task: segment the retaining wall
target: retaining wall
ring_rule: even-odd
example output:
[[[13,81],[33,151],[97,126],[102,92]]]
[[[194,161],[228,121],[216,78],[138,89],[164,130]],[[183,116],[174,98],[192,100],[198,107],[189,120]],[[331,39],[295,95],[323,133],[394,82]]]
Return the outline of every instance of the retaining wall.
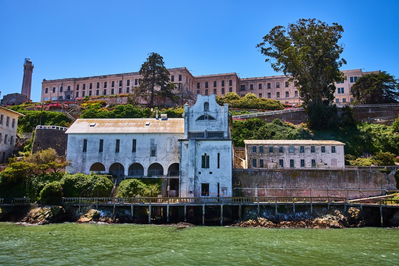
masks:
[[[246,197],[255,196],[284,196],[288,197],[327,196],[336,197],[359,198],[384,194],[386,190],[396,190],[395,171],[388,174],[383,173],[378,170],[293,170],[262,169],[260,170],[244,169],[233,169],[233,195]]]

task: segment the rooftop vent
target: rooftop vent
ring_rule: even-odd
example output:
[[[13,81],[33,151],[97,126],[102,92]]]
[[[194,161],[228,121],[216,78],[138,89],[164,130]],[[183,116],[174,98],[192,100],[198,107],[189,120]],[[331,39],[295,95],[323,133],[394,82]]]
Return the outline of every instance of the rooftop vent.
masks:
[[[146,122],[145,126],[150,126],[150,122]]]
[[[95,127],[96,125],[96,123],[92,123],[91,122],[90,127]]]
[[[161,120],[167,120],[168,119],[167,114],[161,114]]]

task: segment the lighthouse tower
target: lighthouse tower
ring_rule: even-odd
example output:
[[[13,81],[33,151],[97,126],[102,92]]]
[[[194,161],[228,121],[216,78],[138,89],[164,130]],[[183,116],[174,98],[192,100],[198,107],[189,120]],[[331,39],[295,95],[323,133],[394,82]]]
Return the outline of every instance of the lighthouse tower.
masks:
[[[23,81],[22,85],[21,94],[27,96],[27,99],[30,100],[31,98],[31,86],[33,69],[34,67],[30,58],[25,58],[24,67],[24,72]]]

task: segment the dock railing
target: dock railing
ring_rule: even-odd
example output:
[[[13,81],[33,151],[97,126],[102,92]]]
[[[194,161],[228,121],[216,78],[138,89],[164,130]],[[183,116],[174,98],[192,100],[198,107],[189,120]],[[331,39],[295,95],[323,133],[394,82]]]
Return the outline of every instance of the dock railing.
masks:
[[[255,204],[260,203],[264,204],[281,203],[343,203],[347,201],[345,197],[204,197],[200,198],[188,197],[144,197],[122,198],[112,198],[108,197],[102,198],[80,198],[64,197],[62,200],[62,204],[69,205],[110,205],[151,204],[191,204],[195,205],[200,204],[231,204],[235,205],[244,204]]]

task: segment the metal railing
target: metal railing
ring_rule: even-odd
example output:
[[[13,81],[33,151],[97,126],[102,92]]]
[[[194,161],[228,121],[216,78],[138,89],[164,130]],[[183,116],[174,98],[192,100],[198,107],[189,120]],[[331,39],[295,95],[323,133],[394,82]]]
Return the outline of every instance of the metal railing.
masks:
[[[112,198],[108,197],[100,198],[76,198],[66,197],[62,199],[62,204],[69,205],[67,204],[92,205],[98,204],[105,205],[114,205],[147,204],[151,203],[156,204],[156,203],[160,204],[253,204],[290,203],[346,203],[346,197],[203,197],[199,198],[189,197],[145,197],[123,198]]]
[[[12,199],[11,203],[15,205],[21,204],[22,205],[26,204],[30,204],[30,198],[15,198],[13,199]]]
[[[304,108],[300,107],[301,108],[294,108],[282,110],[274,111],[261,112],[249,114],[239,115],[231,116],[234,118],[242,118],[240,119],[246,118],[250,118],[262,116],[269,116],[279,114],[291,113],[293,112],[304,111]]]

